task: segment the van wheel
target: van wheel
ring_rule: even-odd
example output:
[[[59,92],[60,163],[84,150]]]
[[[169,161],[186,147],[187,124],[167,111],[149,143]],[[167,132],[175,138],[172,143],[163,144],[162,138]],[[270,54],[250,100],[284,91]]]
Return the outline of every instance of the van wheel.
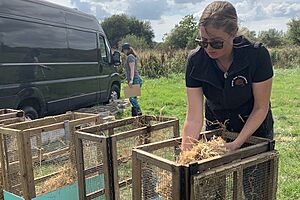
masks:
[[[108,103],[116,100],[120,98],[120,89],[118,85],[114,84],[113,84],[110,91],[109,101]]]
[[[38,112],[31,106],[26,106],[22,108],[20,108],[24,111],[25,115],[25,119],[28,120],[32,120],[38,118]]]

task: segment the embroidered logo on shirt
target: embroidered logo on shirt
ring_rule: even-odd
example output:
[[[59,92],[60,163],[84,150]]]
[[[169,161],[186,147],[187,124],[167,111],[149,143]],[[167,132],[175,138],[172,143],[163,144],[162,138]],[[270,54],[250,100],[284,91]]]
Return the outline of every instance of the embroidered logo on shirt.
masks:
[[[231,85],[232,87],[236,86],[243,87],[247,84],[248,84],[248,80],[243,76],[239,76],[241,75],[237,76],[232,79]]]

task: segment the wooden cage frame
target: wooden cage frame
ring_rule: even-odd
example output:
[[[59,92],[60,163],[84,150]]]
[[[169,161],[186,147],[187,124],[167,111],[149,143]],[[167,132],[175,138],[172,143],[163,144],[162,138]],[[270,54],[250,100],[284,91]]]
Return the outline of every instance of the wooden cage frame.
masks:
[[[40,156],[49,158],[54,157],[68,153],[71,154],[71,161],[75,162],[75,149],[70,149],[73,143],[74,147],[74,133],[79,125],[87,123],[93,123],[97,124],[102,123],[102,119],[99,115],[74,112],[68,112],[64,114],[42,118],[30,121],[26,121],[0,127],[0,159],[1,165],[3,186],[6,191],[11,191],[15,187],[21,187],[22,195],[25,200],[29,200],[36,197],[35,184],[42,182],[58,174],[60,172],[57,172],[35,179],[33,172],[33,162],[42,159],[37,156],[33,158],[31,150],[31,144],[30,137],[35,136],[37,137],[37,148],[41,149]],[[69,146],[63,149],[50,152],[46,154],[43,153],[42,144],[42,140],[41,133],[51,131],[58,129],[64,129],[70,143]],[[20,161],[9,163],[7,156],[7,147],[4,140],[3,141],[5,135],[16,135],[18,147],[17,152]],[[20,172],[21,184],[13,186],[9,184],[10,172],[16,165],[20,165]]]
[[[22,110],[6,109],[0,109],[0,126],[8,125],[11,124],[19,122],[25,121],[25,116],[23,111]]]
[[[132,117],[102,124],[86,128],[80,130],[75,132],[75,136],[77,141],[79,141],[79,145],[76,145],[78,169],[77,170],[78,174],[79,191],[81,200],[88,200],[96,197],[102,195],[104,191],[98,191],[92,194],[86,194],[85,187],[85,175],[87,175],[87,172],[83,170],[84,166],[83,152],[82,145],[80,145],[80,138],[85,137],[85,139],[88,139],[87,134],[91,135],[95,135],[96,132],[107,130],[109,135],[103,137],[107,138],[106,139],[108,144],[108,153],[104,153],[109,156],[109,162],[111,163],[110,170],[109,175],[110,173],[110,178],[107,178],[109,181],[108,185],[110,186],[110,195],[105,194],[108,199],[120,199],[120,188],[132,183],[132,178],[128,179],[119,183],[118,173],[117,142],[126,139],[133,137],[140,136],[148,136],[154,131],[161,130],[167,128],[173,127],[173,138],[179,137],[179,122],[178,118],[157,116],[141,115],[143,116]],[[138,119],[148,121],[155,119],[160,122],[159,123],[142,127],[135,129],[119,133],[114,134],[114,129],[132,123]],[[146,144],[150,141],[145,141]],[[90,140],[93,140],[92,136]],[[95,168],[99,168],[99,166]]]
[[[246,142],[254,145],[235,150],[237,151],[230,152],[220,157],[215,157],[203,160],[187,165],[182,165],[175,162],[153,154],[151,152],[168,147],[177,147],[181,142],[181,138],[177,138],[149,144],[142,145],[133,149],[132,155],[133,165],[132,171],[133,177],[132,176],[133,184],[133,200],[138,200],[142,199],[142,182],[141,178],[142,174],[142,163],[144,162],[172,173],[172,200],[188,200],[193,199],[192,182],[192,177],[204,173],[210,169],[216,169],[225,165],[235,165],[230,163],[232,163],[249,158],[246,162],[253,163],[249,157],[258,156],[252,159],[257,162],[257,160],[264,160],[259,155],[264,153],[274,151],[275,143],[273,140],[251,136]],[[205,135],[208,140],[214,135],[221,136],[226,136],[226,138],[234,140],[239,133],[225,132],[221,130],[209,131],[200,133]],[[278,162],[274,157],[274,163],[272,160],[272,172],[276,178],[277,178]],[[270,200],[276,198],[275,196],[276,190],[272,188]],[[274,182],[273,186],[276,187],[277,183],[277,179]],[[239,194],[234,200],[238,200]],[[239,164],[243,164],[240,161]]]
[[[19,122],[25,121],[25,116],[23,111],[22,110],[6,109],[0,109],[0,126],[8,125],[11,124]],[[4,199],[3,192],[3,181],[4,180],[0,179],[0,200],[2,200]],[[0,172],[1,176],[2,176],[1,170]],[[0,167],[1,169],[1,164]]]

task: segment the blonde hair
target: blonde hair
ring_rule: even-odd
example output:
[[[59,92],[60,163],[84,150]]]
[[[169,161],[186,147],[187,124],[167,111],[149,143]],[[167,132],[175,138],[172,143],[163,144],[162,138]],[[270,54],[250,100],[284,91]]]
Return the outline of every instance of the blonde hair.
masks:
[[[215,28],[223,28],[225,32],[231,35],[235,35],[237,33],[238,29],[238,19],[237,15],[236,10],[232,4],[226,1],[214,1],[205,8],[202,14],[199,22],[199,26],[204,26],[205,28],[210,25],[214,27]]]

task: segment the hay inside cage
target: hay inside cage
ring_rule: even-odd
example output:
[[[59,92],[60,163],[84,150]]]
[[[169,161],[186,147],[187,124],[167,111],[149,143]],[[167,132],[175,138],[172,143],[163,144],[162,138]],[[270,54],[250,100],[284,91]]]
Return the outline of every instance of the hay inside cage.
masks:
[[[206,159],[223,155],[227,152],[230,151],[223,146],[225,142],[222,137],[219,137],[213,136],[211,140],[207,141],[205,138],[198,141],[195,141],[192,149],[188,151],[182,151],[181,153],[176,161],[176,163],[180,164],[185,165]],[[157,193],[166,199],[168,199],[169,195],[170,193],[171,195],[172,185],[172,178],[169,174],[162,172],[158,175],[163,178],[165,181],[159,183],[156,188]]]

